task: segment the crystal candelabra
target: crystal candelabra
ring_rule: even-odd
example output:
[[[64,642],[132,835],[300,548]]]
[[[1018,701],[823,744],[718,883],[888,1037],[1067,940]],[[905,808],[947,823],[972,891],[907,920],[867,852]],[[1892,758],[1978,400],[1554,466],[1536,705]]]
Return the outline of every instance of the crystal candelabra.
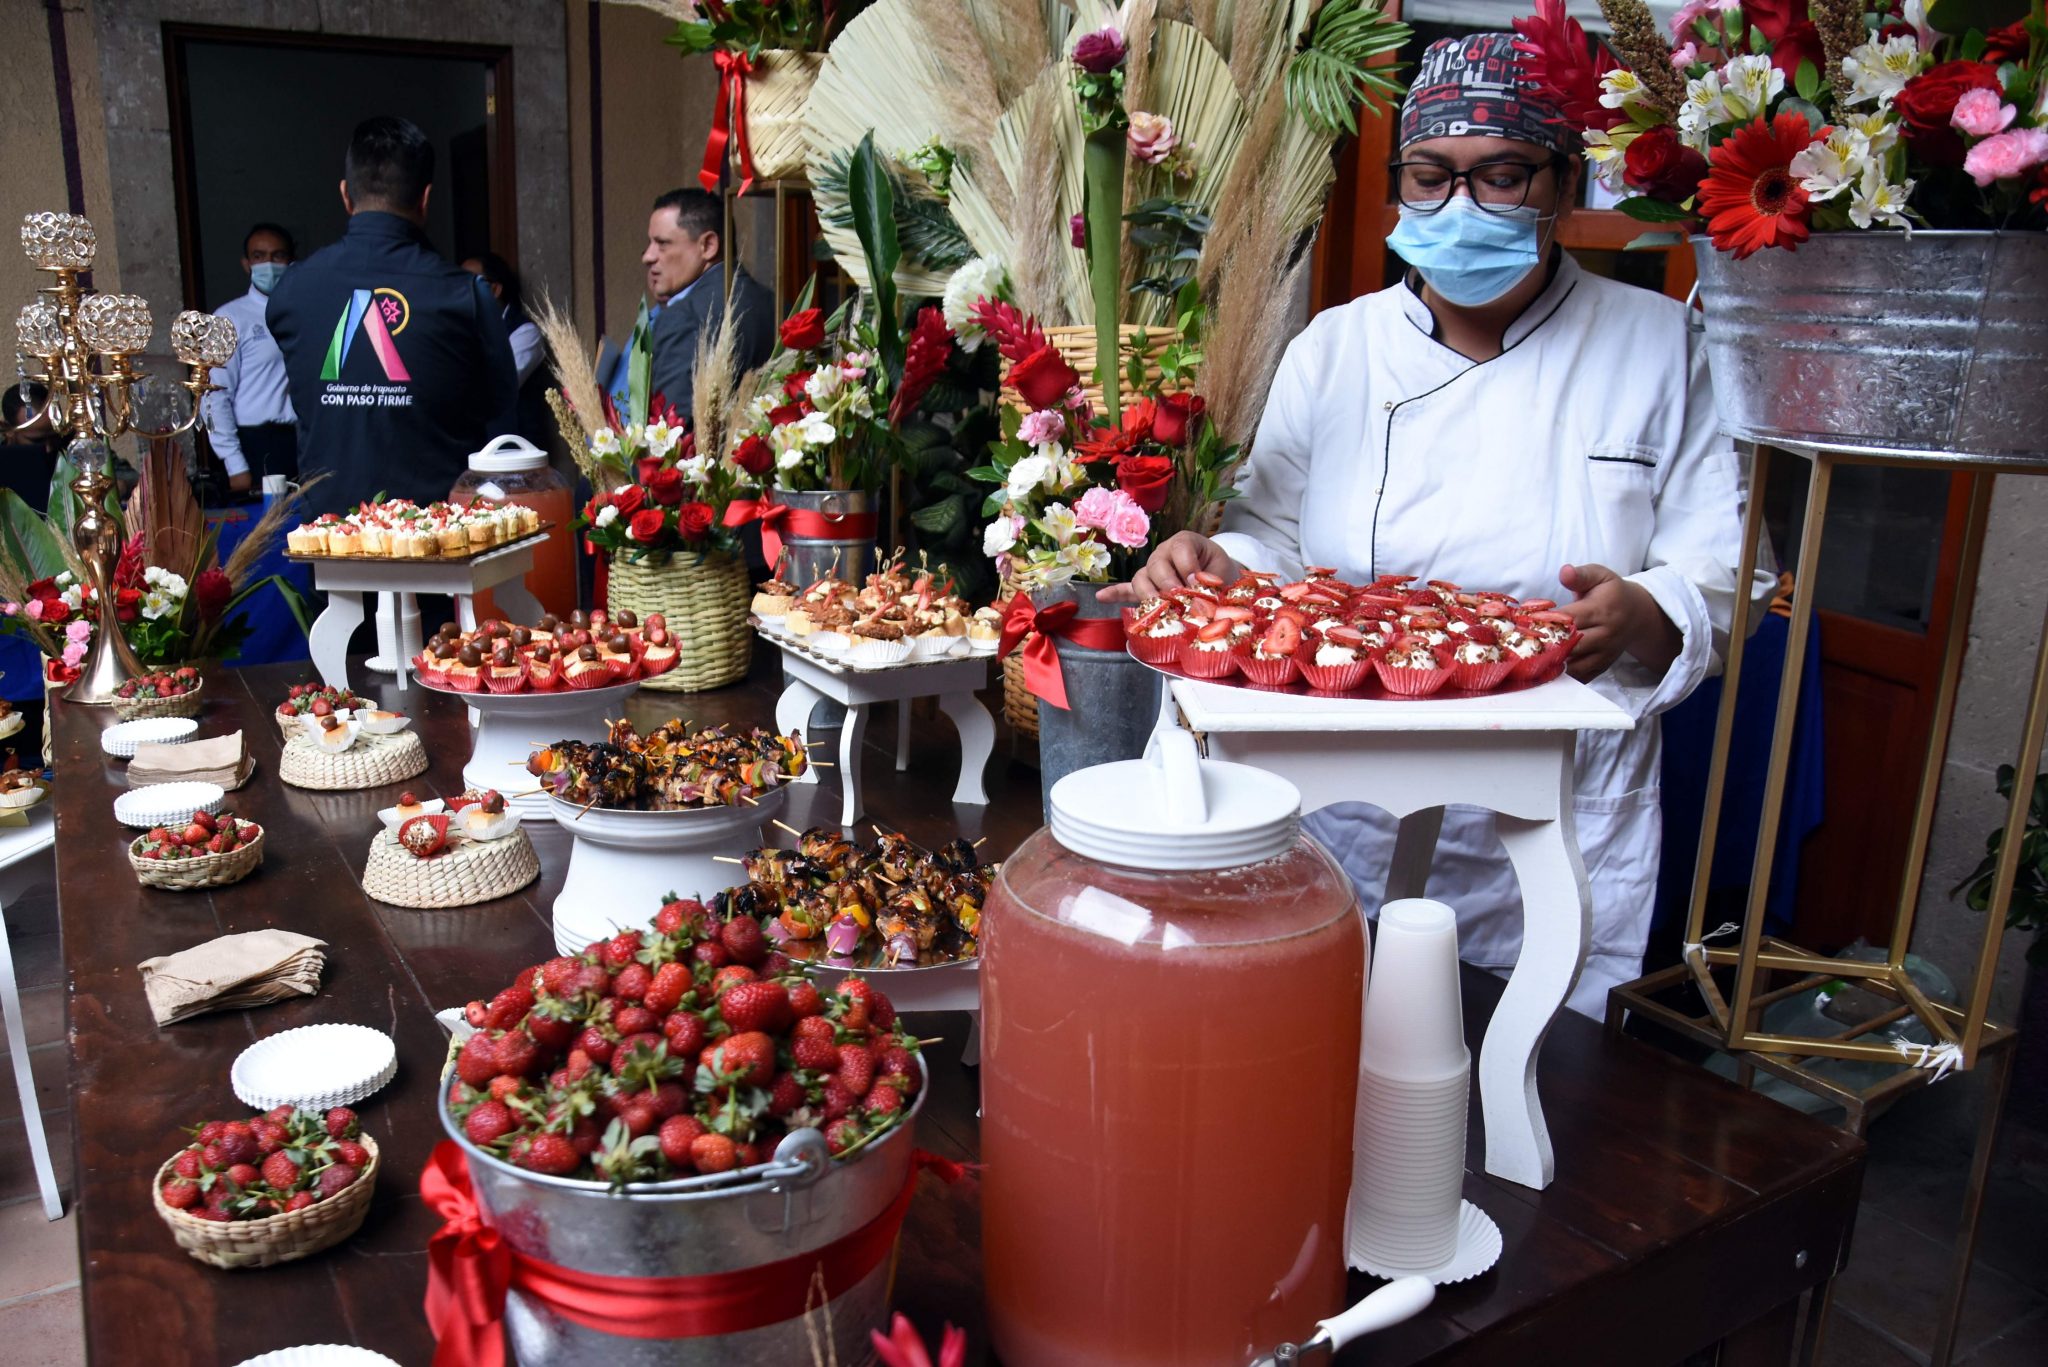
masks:
[[[21,245],[32,266],[51,273],[52,281],[17,316],[17,366],[26,398],[33,383],[47,390],[44,405],[23,417],[23,428],[46,416],[55,431],[72,439],[67,451],[80,471],[70,486],[79,506],[71,537],[97,602],[97,629],[66,699],[92,705],[111,704],[123,682],[142,673],[116,618],[112,581],[122,546],[122,528],[106,502],[114,485],[107,442],[129,433],[153,441],[187,433],[200,420],[203,397],[215,388],[209,373],[232,358],[238,338],[229,320],[196,311],[180,312],[170,327],[172,350],[189,371],[181,386],[191,394],[191,413],[172,427],[155,431],[137,423],[136,392],[143,378],[133,359],[148,347],[154,328],[149,304],[139,296],[98,293],[80,283],[95,261],[96,232],[83,216],[44,212],[23,217]]]

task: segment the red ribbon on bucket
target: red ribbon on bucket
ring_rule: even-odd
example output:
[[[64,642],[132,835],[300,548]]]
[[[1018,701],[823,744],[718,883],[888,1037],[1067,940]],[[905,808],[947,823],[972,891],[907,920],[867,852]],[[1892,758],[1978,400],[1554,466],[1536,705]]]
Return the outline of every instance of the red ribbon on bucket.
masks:
[[[749,522],[760,522],[764,558],[772,568],[779,562],[784,537],[843,540],[872,540],[879,524],[874,513],[825,514],[775,502],[770,494],[758,500],[735,500],[728,505],[723,520],[725,527],[737,527]]]
[[[753,71],[752,62],[744,51],[717,49],[712,54],[720,75],[712,128],[708,139],[704,163],[699,175],[700,183],[707,192],[718,193],[728,144],[736,140],[741,177],[739,191],[743,196],[750,190],[754,177],[754,164],[749,143],[745,112],[746,79]]]
[[[420,1179],[421,1196],[445,1222],[430,1240],[425,1313],[437,1343],[432,1367],[505,1367],[507,1357],[502,1326],[506,1293],[514,1290],[567,1320],[607,1334],[649,1339],[704,1337],[744,1332],[803,1316],[815,1276],[822,1276],[827,1300],[854,1286],[889,1255],[912,1198],[918,1172],[929,1169],[950,1185],[964,1173],[964,1166],[916,1149],[904,1188],[879,1215],[859,1229],[811,1253],[728,1273],[662,1278],[609,1277],[561,1267],[517,1252],[480,1218],[463,1152],[452,1140],[443,1140],[435,1149]]]
[[[1032,694],[1058,708],[1069,710],[1069,701],[1054,639],[1059,638],[1088,649],[1123,651],[1126,638],[1120,617],[1078,619],[1078,604],[1068,600],[1037,609],[1026,593],[1020,592],[1006,605],[997,655],[1004,658],[1022,641],[1025,685]]]

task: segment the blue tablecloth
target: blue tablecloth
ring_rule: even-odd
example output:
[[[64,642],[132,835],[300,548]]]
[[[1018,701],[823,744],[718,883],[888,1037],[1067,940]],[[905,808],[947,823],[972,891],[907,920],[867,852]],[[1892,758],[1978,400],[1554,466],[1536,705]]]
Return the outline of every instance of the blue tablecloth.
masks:
[[[272,586],[253,595],[240,607],[252,630],[231,664],[241,666],[305,660],[310,657],[306,637],[281,594]],[[246,504],[206,512],[208,525],[219,529],[217,556],[224,562],[262,516],[266,504]],[[274,573],[282,574],[304,594],[312,593],[311,569],[286,561],[282,538],[251,570],[250,580],[260,580]]]

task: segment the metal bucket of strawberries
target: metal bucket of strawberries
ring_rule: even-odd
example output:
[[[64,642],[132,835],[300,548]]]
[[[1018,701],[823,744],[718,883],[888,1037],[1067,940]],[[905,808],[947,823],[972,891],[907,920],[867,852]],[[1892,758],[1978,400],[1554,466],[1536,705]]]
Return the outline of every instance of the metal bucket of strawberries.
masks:
[[[885,1326],[894,1245],[918,1166],[912,1131],[925,1089],[925,1067],[886,997],[858,978],[823,990],[763,940],[756,920],[719,921],[697,901],[670,900],[649,931],[630,931],[523,971],[511,987],[466,1008],[469,1033],[455,1050],[440,1105],[443,1123],[465,1160],[475,1218],[512,1251],[502,1324],[522,1367],[632,1367],[683,1364],[778,1367],[812,1360],[812,1335],[828,1336],[843,1367],[873,1362],[868,1331]]]

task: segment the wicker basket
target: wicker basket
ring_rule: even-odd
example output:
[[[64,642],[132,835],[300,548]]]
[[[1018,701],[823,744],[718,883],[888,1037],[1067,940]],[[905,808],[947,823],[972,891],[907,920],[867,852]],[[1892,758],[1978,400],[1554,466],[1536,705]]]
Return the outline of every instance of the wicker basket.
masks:
[[[745,565],[738,556],[716,552],[700,555],[677,553],[662,563],[643,563],[615,556],[610,567],[606,596],[608,611],[632,610],[644,621],[649,614],[662,613],[679,653],[675,666],[663,673],[640,681],[642,689],[693,692],[717,688],[745,679],[750,667],[754,634],[747,621],[752,589]]]
[[[156,1212],[170,1228],[178,1245],[199,1261],[226,1270],[266,1267],[302,1258],[334,1246],[356,1232],[367,1214],[381,1163],[377,1144],[365,1133],[358,1139],[369,1154],[369,1162],[354,1183],[332,1198],[295,1211],[255,1220],[220,1222],[203,1220],[165,1204],[161,1194],[163,1183],[171,1172],[175,1156],[158,1170],[152,1186]]]
[[[824,59],[822,52],[771,49],[763,51],[745,81],[745,134],[757,179],[800,180],[804,177],[808,150],[806,106]]]
[[[1093,325],[1046,327],[1044,335],[1065,361],[1080,373],[1089,403],[1099,412],[1104,403],[1102,387],[1092,379],[1096,365],[1096,335]],[[1156,362],[1157,354],[1174,339],[1171,327],[1124,324],[1119,327],[1119,376],[1123,375],[1132,356],[1141,355],[1144,360],[1144,371],[1151,383],[1158,384],[1162,378]],[[1028,410],[1013,390],[1005,393],[1005,401],[1020,412]],[[1003,363],[1003,379],[1007,383],[1011,362]],[[1192,386],[1184,383],[1169,388],[1177,393]]]
[[[540,873],[539,859],[524,829],[494,841],[466,841],[428,859],[417,858],[401,847],[391,832],[380,832],[372,841],[363,878],[363,891],[374,900],[390,905],[427,910],[461,907],[503,898],[532,882]]]
[[[273,709],[270,714],[277,725],[282,739],[288,742],[307,734],[304,725],[306,714],[280,712]],[[374,705],[359,697],[358,701],[370,705]]]
[[[390,735],[361,734],[350,749],[334,754],[323,752],[303,732],[290,738],[283,747],[279,772],[284,782],[300,788],[329,791],[354,791],[402,782],[427,771],[429,760],[419,736],[409,730]]]
[[[138,852],[144,837],[139,837],[128,846],[129,861],[142,885],[172,891],[203,890],[237,883],[259,868],[263,860],[264,832],[258,825],[256,837],[227,853],[165,861],[142,859]]]
[[[141,696],[131,699],[115,699],[111,707],[122,720],[131,720],[149,718],[189,718],[198,716],[202,707],[202,694],[204,685],[203,680],[189,691],[166,698],[154,696]]]

